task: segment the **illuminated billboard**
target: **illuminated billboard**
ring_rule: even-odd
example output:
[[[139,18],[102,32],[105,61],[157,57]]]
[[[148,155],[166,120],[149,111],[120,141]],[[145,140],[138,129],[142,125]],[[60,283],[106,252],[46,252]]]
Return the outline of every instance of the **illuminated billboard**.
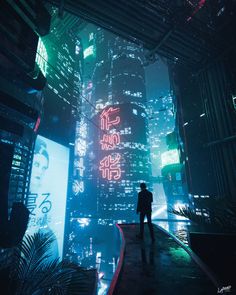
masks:
[[[27,206],[30,211],[30,219],[27,231],[27,234],[32,234],[38,231],[48,233],[52,233],[55,237],[55,241],[52,247],[53,253],[53,259],[59,255],[62,259],[64,234],[65,216],[68,177],[69,161],[69,149],[53,141],[47,139],[41,136],[37,136],[35,145],[33,161],[30,184],[30,191],[28,197]]]
[[[172,149],[174,150],[165,151],[167,152],[162,153],[161,157],[162,167],[166,166],[167,165],[176,164],[180,163],[178,150],[176,149]]]

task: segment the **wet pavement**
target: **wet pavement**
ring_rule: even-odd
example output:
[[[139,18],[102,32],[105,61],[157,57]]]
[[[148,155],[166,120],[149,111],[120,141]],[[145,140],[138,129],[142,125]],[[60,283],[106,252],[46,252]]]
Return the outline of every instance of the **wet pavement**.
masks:
[[[156,226],[154,228],[156,241],[153,245],[150,238],[147,226],[145,228],[145,234],[144,241],[140,241],[135,237],[139,230],[138,224],[124,224],[119,226],[123,232],[125,241],[125,252],[123,266],[117,283],[114,292],[115,295],[125,295],[130,294],[139,295],[146,294],[150,295],[154,294],[165,295],[173,294],[190,295],[206,295],[217,294],[217,288],[206,274],[191,257],[184,248],[169,235]]]

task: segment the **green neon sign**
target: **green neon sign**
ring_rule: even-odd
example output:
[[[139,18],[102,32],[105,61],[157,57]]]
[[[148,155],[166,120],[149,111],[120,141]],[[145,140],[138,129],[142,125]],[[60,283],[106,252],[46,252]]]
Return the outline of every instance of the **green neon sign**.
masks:
[[[172,149],[174,150],[170,150],[165,152],[161,154],[161,158],[162,166],[163,167],[167,165],[176,164],[180,163],[179,154],[177,149]]]
[[[85,49],[84,52],[84,58],[87,58],[89,56],[94,55],[95,51],[94,53],[94,45],[91,45]]]
[[[46,48],[44,45],[44,44],[40,38],[39,38],[35,62],[37,63],[44,76],[46,77],[47,73],[48,61],[48,56]]]

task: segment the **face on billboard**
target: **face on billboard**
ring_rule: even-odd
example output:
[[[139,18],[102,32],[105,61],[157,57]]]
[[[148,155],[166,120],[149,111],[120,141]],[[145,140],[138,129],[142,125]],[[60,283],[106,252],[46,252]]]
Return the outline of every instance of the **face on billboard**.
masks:
[[[43,179],[45,175],[45,173],[48,168],[48,160],[44,155],[40,154],[35,154],[33,160],[33,165],[31,177],[30,187],[30,191],[38,191],[40,188],[42,184]]]
[[[41,136],[38,136],[36,140],[31,175],[30,188],[27,207],[30,211],[30,219],[27,232],[28,234],[32,234],[38,231],[43,232],[48,232],[54,235],[55,241],[53,246],[52,244],[53,257],[59,256],[62,257],[64,233],[65,214],[68,176],[69,154],[69,149],[63,146]]]

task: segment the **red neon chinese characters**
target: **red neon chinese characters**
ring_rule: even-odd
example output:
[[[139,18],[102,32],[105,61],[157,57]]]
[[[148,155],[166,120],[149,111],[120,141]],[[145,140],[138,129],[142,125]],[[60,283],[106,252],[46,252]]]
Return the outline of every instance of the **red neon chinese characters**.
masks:
[[[101,120],[101,129],[104,130],[109,130],[111,126],[112,126],[116,125],[120,123],[120,117],[114,115],[117,114],[119,112],[119,108],[115,108],[111,107],[108,109],[103,111],[100,116]]]
[[[102,151],[103,150],[111,150],[115,148],[116,146],[116,145],[120,144],[120,137],[119,133],[115,133],[113,134],[104,134],[102,140],[100,142]]]
[[[105,157],[100,161],[100,165],[99,170],[102,171],[102,176],[103,178],[107,178],[108,180],[112,180],[112,179],[116,180],[120,179],[121,175],[121,170],[119,166],[120,156],[121,158],[120,154],[116,154],[114,158],[110,155],[109,155]]]
[[[120,162],[121,155],[118,153],[106,156],[100,161],[99,169],[102,173],[102,178],[110,180],[116,180],[120,179],[121,175]],[[120,116],[117,115],[121,109],[117,108],[110,107],[104,110],[103,111],[100,116],[101,130],[109,131],[112,127],[120,123]],[[100,139],[101,150],[105,151],[114,150],[116,146],[120,144],[120,134],[116,132],[108,133],[103,134],[101,141]]]

